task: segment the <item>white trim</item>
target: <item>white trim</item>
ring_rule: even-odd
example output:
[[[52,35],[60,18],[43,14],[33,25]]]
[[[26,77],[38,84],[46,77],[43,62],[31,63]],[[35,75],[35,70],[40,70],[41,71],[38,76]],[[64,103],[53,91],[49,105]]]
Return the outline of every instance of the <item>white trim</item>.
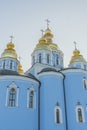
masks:
[[[43,76],[46,75],[44,76],[51,75],[49,76],[55,75],[63,77],[63,76],[60,72],[48,71],[46,72],[39,73],[37,77],[42,76]]]
[[[16,103],[17,108],[19,103],[18,101],[19,97],[18,99],[19,95],[19,87],[17,87],[17,92]]]
[[[27,89],[27,108],[30,109],[35,109],[36,107],[36,93],[34,88],[32,87],[31,87]],[[29,105],[29,99],[30,97],[29,96],[31,91],[35,92],[34,93],[34,99],[33,104],[33,108],[30,108]]]
[[[86,113],[87,111],[87,105],[86,107]]]
[[[81,105],[77,105],[76,108],[75,112],[76,110],[76,119],[77,123],[84,123],[85,121],[84,110],[82,106]],[[78,111],[79,107],[82,111],[82,114],[83,122],[79,122],[78,117]]]
[[[6,102],[5,106],[8,106],[8,91],[9,93],[8,88],[7,86],[6,97]]]
[[[53,66],[53,65],[41,63],[36,62],[32,67],[31,65],[31,68],[26,71],[25,74],[28,73],[34,69],[37,69],[35,68],[39,66],[43,68],[41,70],[45,68],[52,68],[58,71],[59,70],[61,69],[58,68]]]
[[[61,106],[56,106],[54,110],[55,123],[57,124],[57,125],[62,123],[62,111],[60,107]],[[57,123],[56,118],[56,110],[59,109],[59,114],[60,116],[59,117],[60,123]]]
[[[10,79],[19,80],[22,82],[26,81],[30,81],[39,85],[39,82],[33,79],[25,77],[18,76],[10,75],[12,76],[6,75],[8,76],[4,75],[0,75],[0,80],[6,81],[7,78],[7,81],[10,77]]]
[[[7,88],[6,97],[6,106],[10,108],[13,108],[18,107],[18,101],[19,89],[13,81]],[[10,88],[14,88],[16,91],[16,105],[13,107],[12,107],[8,105],[9,99],[9,91],[12,89]]]
[[[78,69],[73,69],[75,68],[71,69],[70,68],[68,69],[59,71],[65,74],[66,73],[73,73],[78,72],[79,73],[83,73],[87,74],[87,71],[86,70]]]

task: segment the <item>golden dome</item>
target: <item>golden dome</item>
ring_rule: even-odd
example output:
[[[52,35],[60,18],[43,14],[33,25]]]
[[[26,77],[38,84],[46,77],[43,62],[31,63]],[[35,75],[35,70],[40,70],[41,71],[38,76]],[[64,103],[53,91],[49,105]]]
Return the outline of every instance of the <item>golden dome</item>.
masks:
[[[43,36],[47,41],[47,43],[52,43],[53,34],[52,33],[50,29],[48,27],[45,31],[45,34]]]
[[[43,37],[39,40],[39,41],[34,50],[34,51],[39,50],[48,50],[52,51],[53,50],[58,51],[63,55],[62,51],[61,51],[57,45],[58,44],[53,43],[52,39],[53,37],[53,35],[50,29],[48,27],[45,31],[45,34],[41,36]]]
[[[17,54],[14,48],[15,47],[13,43],[11,42],[7,44],[7,47],[4,51],[1,56],[1,58],[5,58],[9,57],[12,58],[17,59]]]
[[[22,68],[22,65],[20,63],[18,66],[18,70],[19,74],[22,74],[23,76],[24,72]]]
[[[39,44],[46,44],[46,39],[42,37],[39,41],[38,45]]]
[[[79,50],[75,49],[73,52],[73,55],[71,59],[70,64],[76,62],[86,62],[86,61],[82,55],[81,55]]]
[[[49,37],[53,38],[53,35],[50,29],[48,27],[45,31],[44,37],[51,36]]]
[[[54,50],[58,50],[59,49],[57,45],[53,43],[48,45],[50,46],[49,47]]]

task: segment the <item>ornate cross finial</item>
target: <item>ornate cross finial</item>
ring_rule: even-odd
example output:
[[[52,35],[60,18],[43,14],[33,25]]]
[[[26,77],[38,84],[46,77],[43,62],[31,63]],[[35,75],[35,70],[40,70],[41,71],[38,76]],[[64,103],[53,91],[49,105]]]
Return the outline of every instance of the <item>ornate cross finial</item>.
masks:
[[[14,37],[11,35],[10,38],[10,39],[11,44]]]
[[[47,26],[47,30],[49,27],[49,23],[51,22],[47,19],[46,18]]]
[[[41,28],[42,36],[43,37],[44,30],[42,29]]]
[[[73,42],[75,46],[75,50],[77,50],[76,44],[77,44],[75,41]]]

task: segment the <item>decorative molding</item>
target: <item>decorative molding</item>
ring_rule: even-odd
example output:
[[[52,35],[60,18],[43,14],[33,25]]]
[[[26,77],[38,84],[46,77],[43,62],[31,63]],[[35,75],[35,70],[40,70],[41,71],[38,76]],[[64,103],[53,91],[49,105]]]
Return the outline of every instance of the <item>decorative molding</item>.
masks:
[[[27,77],[15,76],[10,75],[12,76],[7,75],[9,76],[2,76],[1,74],[0,79],[1,80],[5,81],[9,79],[10,81],[10,79],[15,80],[20,80],[21,82],[28,81],[32,82],[36,84],[38,84],[39,87],[39,81],[37,81],[33,79]]]

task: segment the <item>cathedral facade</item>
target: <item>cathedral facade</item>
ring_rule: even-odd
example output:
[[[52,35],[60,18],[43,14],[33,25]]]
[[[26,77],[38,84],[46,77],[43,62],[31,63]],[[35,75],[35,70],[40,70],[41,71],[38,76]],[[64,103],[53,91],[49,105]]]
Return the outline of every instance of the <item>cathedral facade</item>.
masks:
[[[81,55],[79,50],[76,47],[71,58],[68,68],[65,68],[63,62],[63,53],[59,48],[53,41],[53,35],[50,28],[48,26],[47,28],[33,51],[31,57],[32,55],[32,63],[31,68],[24,73],[16,52],[15,47],[12,41],[8,43],[6,48],[1,55],[0,62],[0,123],[0,130],[87,130],[87,63],[83,56]]]

